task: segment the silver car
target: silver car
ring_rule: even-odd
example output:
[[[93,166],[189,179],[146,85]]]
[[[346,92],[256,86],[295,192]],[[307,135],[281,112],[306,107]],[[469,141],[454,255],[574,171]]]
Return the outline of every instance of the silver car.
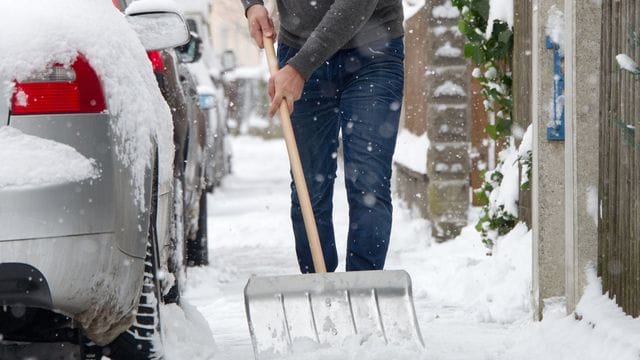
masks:
[[[95,171],[91,176],[79,179],[65,178],[37,183],[0,184],[0,359],[31,355],[28,343],[57,341],[81,344],[84,358],[99,358],[103,352],[113,359],[154,358],[161,355],[158,304],[174,279],[165,271],[171,252],[170,240],[173,214],[171,117],[147,62],[148,73],[128,77],[116,72],[109,78],[101,77],[97,68],[108,69],[113,58],[102,58],[96,54],[117,54],[119,63],[140,66],[136,59],[147,59],[143,51],[181,45],[188,40],[188,32],[181,15],[165,6],[157,9],[143,1],[127,11],[128,25],[119,14],[103,14],[114,9],[82,0],[63,0],[59,16],[73,16],[72,8],[87,8],[80,12],[87,24],[125,35],[132,31],[118,27],[131,26],[141,38],[127,43],[127,49],[108,49],[119,45],[103,40],[109,36],[86,41],[79,35],[77,41],[91,56],[80,49],[68,62],[55,61],[42,68],[34,68],[25,76],[21,67],[13,74],[0,72],[0,128],[11,129],[11,134],[29,139],[45,139],[43,143],[77,152],[78,156],[89,160]],[[137,103],[146,99],[163,104],[163,109],[151,109],[158,124],[166,124],[165,137],[143,135],[160,133],[129,115],[150,105]],[[42,36],[64,36],[70,21],[63,17],[53,22],[42,22]],[[47,19],[46,11],[57,12],[56,8],[41,0],[35,17]],[[1,5],[0,12],[11,11],[20,17],[22,2]],[[138,90],[136,96],[117,96],[112,91],[117,88]],[[15,60],[29,66],[39,63],[26,58]],[[64,38],[52,38],[65,46],[74,42]],[[0,31],[4,32],[2,20],[9,19],[0,15]],[[120,126],[127,116],[131,117],[130,123]],[[44,169],[52,164],[37,164]]]

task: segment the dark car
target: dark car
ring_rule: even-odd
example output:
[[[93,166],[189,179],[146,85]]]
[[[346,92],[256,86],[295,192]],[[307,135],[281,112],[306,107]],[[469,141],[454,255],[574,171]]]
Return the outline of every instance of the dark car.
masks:
[[[198,95],[195,83],[185,64],[197,58],[197,52],[191,57],[184,53],[172,49],[149,53],[160,89],[171,109],[173,118],[175,154],[174,161],[174,187],[175,195],[174,215],[177,226],[174,238],[175,253],[184,255],[179,259],[174,259],[179,284],[184,278],[184,274],[180,271],[182,263],[191,266],[208,264],[206,233],[207,206],[205,185],[207,122],[207,116],[198,105]]]

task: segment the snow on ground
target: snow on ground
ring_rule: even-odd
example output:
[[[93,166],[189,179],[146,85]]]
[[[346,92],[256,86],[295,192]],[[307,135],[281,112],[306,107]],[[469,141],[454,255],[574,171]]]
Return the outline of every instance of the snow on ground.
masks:
[[[69,182],[76,182],[88,179],[94,179],[100,177],[100,170],[96,167],[95,160],[86,158],[72,147],[58,142],[34,136],[27,135],[12,127],[2,126],[0,130],[0,177],[0,188],[11,187],[37,186],[59,184]]]
[[[490,37],[493,31],[494,22],[499,20],[508,24],[510,28],[513,28],[514,18],[514,7],[513,0],[490,0],[490,6],[489,17],[487,21],[487,27],[485,35],[488,39]]]
[[[427,349],[420,355],[408,349],[385,350],[375,345],[360,346],[358,339],[349,339],[343,349],[324,349],[292,355],[286,359],[380,359],[477,360],[494,359],[597,360],[608,359],[637,360],[640,356],[640,322],[624,315],[610,299],[601,295],[601,287],[593,274],[586,294],[577,309],[584,321],[563,315],[563,309],[551,308],[543,322],[533,323],[530,299],[531,275],[531,232],[522,224],[497,242],[492,256],[488,256],[477,232],[469,225],[456,240],[441,244],[433,243],[429,237],[430,225],[396,200],[391,245],[386,269],[407,269],[412,278],[416,310]],[[200,312],[210,327],[216,345],[209,339],[201,322],[188,334],[201,333],[194,345],[184,335],[169,344],[174,352],[168,359],[210,359],[212,350],[217,346],[216,360],[253,359],[253,354],[244,311],[243,289],[249,277],[255,275],[298,274],[289,216],[289,171],[284,142],[277,140],[268,141],[250,137],[236,137],[234,141],[234,171],[209,198],[209,230],[211,266],[189,270],[188,284],[184,298]],[[344,259],[347,224],[347,212],[343,181],[336,184],[335,207],[335,226],[340,258]],[[202,353],[194,349],[204,345]],[[179,311],[171,316],[180,319]]]
[[[405,129],[401,129],[398,134],[396,145],[396,149],[393,157],[393,161],[407,167],[412,170],[421,174],[427,174],[427,150],[430,145],[426,132],[419,136],[418,136]]]

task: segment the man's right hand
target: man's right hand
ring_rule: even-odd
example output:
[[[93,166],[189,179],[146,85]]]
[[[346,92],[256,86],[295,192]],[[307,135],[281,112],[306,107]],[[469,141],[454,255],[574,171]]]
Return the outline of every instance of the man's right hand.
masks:
[[[256,4],[258,5],[252,5],[247,11],[247,16],[250,34],[260,49],[264,48],[263,40],[263,36],[275,38],[275,32],[273,23],[266,8],[262,5]]]

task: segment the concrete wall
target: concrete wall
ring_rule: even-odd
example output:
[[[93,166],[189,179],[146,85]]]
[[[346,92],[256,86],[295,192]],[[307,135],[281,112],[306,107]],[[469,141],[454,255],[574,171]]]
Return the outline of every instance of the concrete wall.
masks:
[[[243,6],[241,0],[216,0],[211,2],[210,29],[215,56],[219,58],[225,50],[233,50],[236,56],[238,66],[258,66],[261,62],[261,52],[249,34],[247,21],[244,12]]]
[[[602,6],[599,1],[565,0],[566,44],[565,66],[567,95],[566,100],[566,160],[565,164],[566,204],[566,282],[567,312],[573,312],[586,284],[585,271],[587,267],[596,265],[598,249],[598,198],[599,162],[599,122],[600,112],[601,34]]]
[[[566,301],[567,314],[574,311],[586,285],[585,272],[587,266],[597,264],[598,153],[598,128],[600,109],[599,100],[600,73],[601,5],[595,1],[567,0],[532,0],[532,29],[532,116],[534,127],[534,149],[532,186],[533,258],[533,294],[537,320],[543,317],[545,302],[551,299]],[[550,10],[554,7],[564,12],[565,136],[565,141],[547,141],[546,131],[551,115],[553,92],[553,52],[546,47],[546,27]]]
[[[546,129],[551,117],[551,104],[553,100],[553,52],[546,48],[546,26],[549,12],[553,5],[562,10],[564,6],[563,0],[532,0],[532,7],[532,101],[533,139],[532,212],[533,234],[533,295],[537,319],[541,319],[545,300],[565,296],[565,248],[564,244],[565,228],[564,158],[565,154],[564,142],[549,142],[546,137]]]

